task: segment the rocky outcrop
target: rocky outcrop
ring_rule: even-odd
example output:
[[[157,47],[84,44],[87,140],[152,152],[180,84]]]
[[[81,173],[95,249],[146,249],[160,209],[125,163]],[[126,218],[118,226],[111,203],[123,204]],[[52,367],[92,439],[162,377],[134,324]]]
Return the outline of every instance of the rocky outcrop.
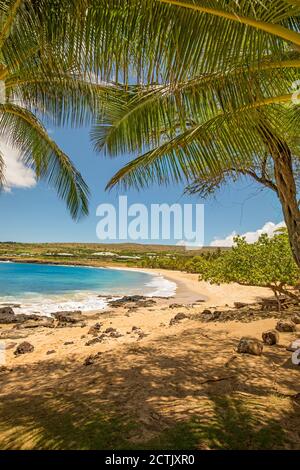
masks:
[[[96,336],[98,335],[101,328],[103,324],[101,323],[96,323],[96,324],[91,326],[88,332],[89,335]]]
[[[263,350],[263,346],[262,342],[254,338],[244,337],[239,341],[239,343],[237,347],[237,351],[238,353],[255,355],[257,356],[261,355]]]
[[[62,311],[60,312],[56,312],[51,314],[59,323],[66,324],[73,324],[82,322],[83,320],[81,311]]]
[[[20,322],[20,319],[17,324],[13,327],[18,329],[23,328],[27,329],[43,327],[44,328],[54,328],[54,319],[49,317],[37,317],[39,318],[32,319],[22,318]],[[26,314],[25,317],[27,317]]]
[[[99,343],[103,342],[104,336],[105,335],[101,335],[101,336],[94,338],[90,340],[85,343],[85,346],[92,346],[98,343]]]
[[[136,334],[138,336],[138,340],[140,340],[149,335],[147,334],[140,328],[136,326],[133,326],[131,332],[132,333]]]
[[[246,307],[250,305],[248,303],[240,302],[234,302],[234,307],[237,309],[245,308]]]
[[[49,327],[53,326],[54,319],[49,317],[32,314],[15,314],[14,310],[10,307],[2,307],[0,310],[0,324],[15,324],[20,325],[25,328],[35,328],[40,326]]]
[[[138,295],[133,295],[131,296],[123,296],[122,298],[115,300],[113,300],[109,302],[109,306],[116,308],[124,307],[132,310],[134,306],[135,308],[144,307],[150,307],[156,304],[155,300],[144,296]]]
[[[256,304],[249,304],[249,306],[232,309],[228,308],[223,310],[204,309],[202,312],[190,315],[190,318],[204,323],[213,322],[218,322],[239,321],[245,323],[249,323],[256,320],[261,319],[277,318],[279,320],[283,320],[289,322],[295,320],[294,324],[300,321],[299,317],[298,306],[296,311],[294,305],[281,311],[276,310],[272,311],[262,309],[260,303]]]
[[[12,308],[10,307],[4,307],[0,308],[0,323],[3,324],[7,324],[14,323],[17,321],[16,316]]]
[[[110,327],[108,328],[104,331],[104,334],[108,335],[110,337],[114,338],[118,338],[122,336],[124,336],[114,328]]]

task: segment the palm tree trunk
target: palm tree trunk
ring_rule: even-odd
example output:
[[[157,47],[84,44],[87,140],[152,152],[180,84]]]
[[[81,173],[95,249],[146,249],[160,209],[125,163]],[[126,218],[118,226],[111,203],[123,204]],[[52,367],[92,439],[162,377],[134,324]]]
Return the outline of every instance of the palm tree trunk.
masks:
[[[291,247],[294,258],[298,266],[300,267],[300,213],[297,198],[297,193],[295,181],[292,164],[292,158],[291,151],[287,143],[273,135],[270,130],[266,131],[264,128],[264,139],[270,153],[274,162],[274,174],[278,196],[280,200],[284,217],[288,232]]]

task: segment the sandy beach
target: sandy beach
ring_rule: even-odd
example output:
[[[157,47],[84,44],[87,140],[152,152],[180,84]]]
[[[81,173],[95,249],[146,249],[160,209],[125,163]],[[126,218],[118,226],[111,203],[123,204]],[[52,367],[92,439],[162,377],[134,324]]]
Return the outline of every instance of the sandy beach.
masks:
[[[51,327],[27,325],[1,325],[0,336],[6,345],[6,361],[1,370],[0,411],[0,449],[59,448],[103,448],[123,444],[112,436],[108,443],[101,434],[96,443],[94,436],[89,436],[89,425],[119,418],[124,425],[133,420],[138,427],[126,432],[126,446],[137,446],[160,439],[161,433],[179,425],[185,427],[196,414],[204,427],[208,420],[221,427],[221,400],[227,400],[228,410],[236,414],[241,406],[242,416],[255,417],[259,429],[288,418],[287,414],[293,417],[285,429],[291,429],[293,421],[300,414],[299,405],[288,397],[300,393],[299,368],[291,364],[291,353],[285,349],[291,341],[300,335],[299,326],[296,333],[281,333],[278,346],[265,346],[261,357],[236,354],[236,347],[241,336],[250,336],[260,340],[263,331],[274,328],[278,319],[271,311],[265,319],[259,316],[245,320],[203,322],[201,315],[204,309],[233,309],[233,302],[251,303],[271,295],[270,290],[233,285],[214,286],[198,281],[197,275],[161,270],[149,270],[177,283],[176,295],[170,299],[154,298],[152,304],[142,305],[109,306],[107,310],[82,313],[82,320],[77,323]],[[35,347],[32,352],[15,356],[16,346],[25,341]],[[299,431],[290,444],[274,443],[274,447],[300,447]],[[203,437],[197,445],[201,448],[212,448],[212,441]],[[74,435],[65,431],[65,422],[71,421]],[[179,322],[173,319],[178,313],[184,314]],[[226,447],[220,436],[220,446]],[[249,442],[249,449],[256,445]]]

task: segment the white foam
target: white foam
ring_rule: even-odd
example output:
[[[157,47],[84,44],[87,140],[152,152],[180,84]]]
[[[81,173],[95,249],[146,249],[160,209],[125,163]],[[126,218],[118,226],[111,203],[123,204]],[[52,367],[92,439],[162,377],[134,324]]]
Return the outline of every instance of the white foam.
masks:
[[[18,314],[38,314],[47,316],[51,316],[52,313],[60,311],[72,311],[79,310],[84,312],[98,310],[103,310],[108,306],[108,301],[104,298],[100,298],[94,294],[84,295],[83,293],[71,296],[56,296],[50,297],[37,296],[21,301],[21,307],[14,311]]]
[[[140,286],[140,290],[135,287],[133,291],[129,291],[120,292],[118,296],[110,292],[87,292],[79,291],[66,294],[56,295],[45,295],[27,292],[22,298],[9,296],[0,298],[0,303],[18,303],[22,306],[16,310],[16,313],[31,314],[38,314],[48,316],[57,311],[69,311],[80,310],[84,312],[103,310],[108,306],[108,300],[104,297],[99,297],[99,295],[108,296],[114,299],[118,299],[122,295],[140,294],[151,297],[170,297],[174,295],[177,287],[176,283],[166,279],[162,275],[156,274],[146,271],[138,270],[149,275],[150,281],[145,284]],[[112,268],[122,270],[137,271],[137,270],[128,268]],[[107,269],[98,267],[95,269]]]
[[[175,294],[177,287],[176,283],[164,278],[163,276],[159,275],[153,275],[153,279],[148,283],[145,285],[148,287],[154,288],[154,289],[149,295],[149,293],[145,295],[153,297],[155,296],[160,297],[171,297]]]
[[[142,273],[147,274],[153,278],[145,286],[153,288],[154,286],[155,290],[148,293],[143,293],[143,295],[153,297],[155,296],[160,297],[171,297],[175,295],[177,287],[177,284],[163,277],[163,275],[154,273],[149,271],[135,268],[111,267],[109,269],[121,270],[126,271],[133,271]]]

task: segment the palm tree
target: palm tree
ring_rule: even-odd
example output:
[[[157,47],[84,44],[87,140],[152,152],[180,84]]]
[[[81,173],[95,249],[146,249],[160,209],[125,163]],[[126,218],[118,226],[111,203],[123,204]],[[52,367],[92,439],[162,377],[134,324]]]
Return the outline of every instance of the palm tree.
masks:
[[[50,137],[42,121],[59,125],[78,125],[90,123],[97,109],[99,97],[108,96],[109,88],[99,82],[97,75],[93,74],[87,62],[86,45],[83,35],[86,26],[83,20],[87,5],[86,0],[0,0],[0,7],[0,126],[0,135],[9,145],[18,149],[25,164],[33,168],[38,179],[46,178],[49,184],[54,186],[58,194],[66,203],[72,217],[76,219],[88,213],[88,187],[68,157]],[[0,184],[4,184],[5,164],[0,151]],[[81,18],[76,27],[76,17]]]
[[[91,132],[97,150],[104,148],[109,155],[118,155],[126,151],[141,153],[116,174],[108,184],[108,189],[119,184],[126,188],[134,186],[140,188],[155,182],[166,184],[180,181],[185,184],[218,181],[225,174],[250,174],[253,169],[261,168],[263,173],[254,175],[273,187],[280,200],[295,260],[300,267],[300,215],[293,163],[300,155],[298,126],[300,111],[293,103],[294,91],[292,85],[299,80],[300,56],[300,3],[293,0],[252,0],[233,2],[229,0],[183,1],[170,0],[142,1],[134,12],[135,2],[128,0],[135,23],[129,23],[132,30],[141,32],[145,46],[141,53],[138,49],[136,63],[144,63],[148,54],[147,83],[143,84],[130,85],[119,109],[107,109]]]

